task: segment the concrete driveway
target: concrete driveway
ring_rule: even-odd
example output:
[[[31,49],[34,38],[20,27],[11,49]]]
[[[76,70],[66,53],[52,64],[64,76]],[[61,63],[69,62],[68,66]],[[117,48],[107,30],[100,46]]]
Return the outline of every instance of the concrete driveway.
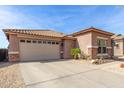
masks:
[[[100,87],[124,87],[124,76],[119,74],[114,73],[101,69],[103,68],[111,65],[118,64],[118,62],[114,62],[98,65],[93,65],[87,62],[77,61],[76,63],[75,60],[62,60],[60,61],[54,61],[48,62],[50,61],[32,62],[21,62],[20,65],[21,70],[24,81],[25,82],[27,87],[32,87],[32,88],[36,87],[41,88],[43,87],[52,88],[50,87],[55,88],[59,87],[62,88],[69,88],[67,87],[76,88],[80,88],[87,87],[85,88],[93,87],[91,88]]]

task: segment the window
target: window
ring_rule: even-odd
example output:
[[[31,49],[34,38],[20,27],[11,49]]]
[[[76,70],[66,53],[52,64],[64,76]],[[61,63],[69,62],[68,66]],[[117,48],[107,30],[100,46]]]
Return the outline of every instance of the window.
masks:
[[[48,41],[48,44],[51,44],[51,41]]]
[[[107,51],[106,47],[103,47],[103,53],[106,53],[107,52],[106,49]]]
[[[98,53],[101,53],[101,47],[98,47]]]
[[[27,43],[31,43],[31,40],[27,40]]]
[[[55,44],[55,42],[52,42],[52,44]]]
[[[36,43],[38,42],[34,40],[31,42]]]
[[[39,44],[43,42],[42,41],[38,41]]]
[[[26,40],[21,40],[19,41],[24,43],[25,41]]]
[[[106,42],[106,40],[100,39],[98,39],[98,53],[107,53]]]
[[[60,42],[56,42],[57,46],[59,43]]]

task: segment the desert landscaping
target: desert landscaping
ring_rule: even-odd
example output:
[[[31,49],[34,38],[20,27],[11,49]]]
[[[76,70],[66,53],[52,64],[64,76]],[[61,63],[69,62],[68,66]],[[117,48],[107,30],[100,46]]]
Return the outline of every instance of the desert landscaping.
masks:
[[[0,88],[14,88],[25,87],[25,85],[22,78],[19,65],[18,63],[13,64],[15,63],[0,63],[0,79],[1,77],[0,82]]]
[[[83,87],[81,88],[88,87],[124,87],[123,82],[124,84],[124,79],[123,81],[124,75],[124,68],[121,67],[122,61],[110,60],[103,60],[107,62],[106,63],[98,64],[92,64],[91,60],[77,60],[72,59],[68,60],[60,60],[48,61],[30,62],[26,62],[12,63],[10,62],[0,63],[0,78],[1,76],[0,83],[0,88],[21,88],[26,87],[41,88],[45,87],[49,88],[58,87],[62,88],[63,87]]]

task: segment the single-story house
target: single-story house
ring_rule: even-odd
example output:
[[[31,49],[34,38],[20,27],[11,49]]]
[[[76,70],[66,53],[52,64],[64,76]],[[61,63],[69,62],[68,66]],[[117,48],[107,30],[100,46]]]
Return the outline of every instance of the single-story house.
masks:
[[[113,52],[114,51],[112,42],[113,38],[110,38],[115,34],[110,32],[109,32],[99,29],[92,27],[91,28],[85,29],[78,32],[73,33],[69,35],[64,35],[66,34],[58,32],[51,30],[41,30],[23,29],[3,29],[4,32],[9,42],[8,52],[9,60],[10,61],[28,61],[43,60],[62,59],[67,59],[72,58],[70,52],[72,48],[77,48],[78,46],[81,50],[81,53],[84,53],[91,56],[92,59],[94,59],[98,57],[98,56],[111,57],[114,55]],[[115,52],[118,51],[116,48]],[[124,54],[124,50],[123,48],[123,52]],[[123,38],[122,40],[124,40]]]

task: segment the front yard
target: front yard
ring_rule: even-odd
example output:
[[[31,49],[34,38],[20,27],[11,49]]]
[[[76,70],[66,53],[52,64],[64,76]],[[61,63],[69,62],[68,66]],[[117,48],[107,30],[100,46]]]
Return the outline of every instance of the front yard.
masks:
[[[25,85],[21,76],[21,74],[19,64],[5,63],[1,63],[0,66],[0,88],[12,88],[25,87]]]
[[[124,87],[124,68],[120,68],[120,61],[111,60],[110,59],[108,63],[100,64],[98,65],[92,64],[88,61],[84,60],[57,60],[53,61],[48,61],[32,62],[28,62],[12,63],[8,63],[0,64],[0,87],[3,88],[13,88],[28,87],[32,88],[37,87],[44,88],[42,87],[49,88],[58,88],[56,87],[63,88],[70,88],[68,87],[75,88],[80,88],[78,87],[85,88],[83,87],[87,88],[89,87],[93,88],[97,87],[97,88],[101,87],[101,88],[105,87],[109,88],[107,87]]]
[[[106,67],[103,67],[102,70],[104,70],[114,73],[119,74],[124,76],[124,68],[121,68],[120,65],[122,63],[119,62],[118,64],[114,64]]]
[[[45,61],[36,62],[20,63],[20,66],[22,74],[23,77],[26,85],[26,87],[35,88],[35,87],[38,88],[75,88],[111,88],[124,87],[124,75],[117,73],[114,71],[107,70],[111,68],[111,66],[116,66],[116,69],[120,69],[119,67],[120,61],[110,60],[108,60],[108,63],[100,64],[98,65],[92,64],[89,62],[85,60],[58,60],[54,61],[44,62]],[[122,68],[122,73],[124,73],[124,68]]]

